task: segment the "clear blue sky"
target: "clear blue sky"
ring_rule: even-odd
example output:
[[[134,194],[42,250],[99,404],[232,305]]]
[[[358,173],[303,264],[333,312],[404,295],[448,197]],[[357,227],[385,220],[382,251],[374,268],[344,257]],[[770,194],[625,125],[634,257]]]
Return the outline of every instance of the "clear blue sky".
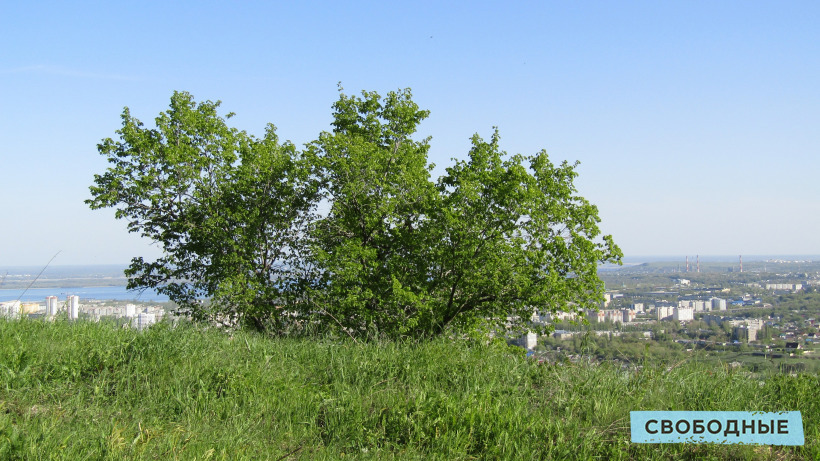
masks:
[[[188,90],[199,100],[222,100],[224,109],[238,114],[231,123],[260,136],[266,123],[275,123],[281,137],[302,145],[328,128],[339,81],[348,93],[412,88],[416,102],[432,114],[421,126],[420,136],[432,136],[431,160],[442,169],[454,157],[465,158],[472,133],[488,137],[498,125],[504,150],[527,155],[546,148],[554,162],[580,160],[578,192],[599,207],[603,231],[612,234],[627,256],[718,254],[820,254],[820,3],[805,1],[773,2],[409,2],[398,6],[390,2],[30,2],[0,2],[0,195],[0,266],[44,264],[60,249],[56,264],[127,263],[132,256],[156,257],[159,250],[126,231],[124,222],[114,220],[112,211],[90,211],[84,203],[94,175],[107,167],[95,146],[102,138],[114,136],[124,105],[147,125],[166,108],[173,90]]]

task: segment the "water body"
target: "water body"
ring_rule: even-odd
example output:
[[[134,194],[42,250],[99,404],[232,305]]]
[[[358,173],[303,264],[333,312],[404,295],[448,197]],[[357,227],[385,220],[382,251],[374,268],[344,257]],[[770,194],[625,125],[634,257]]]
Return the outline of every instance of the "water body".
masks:
[[[168,297],[157,293],[153,290],[138,291],[128,291],[125,286],[109,286],[105,287],[81,287],[59,288],[31,288],[21,297],[24,289],[0,289],[0,302],[17,300],[19,297],[22,302],[44,302],[47,296],[56,296],[63,302],[68,295],[78,295],[81,302],[88,299],[105,300],[113,300],[147,302],[164,302],[169,301]]]

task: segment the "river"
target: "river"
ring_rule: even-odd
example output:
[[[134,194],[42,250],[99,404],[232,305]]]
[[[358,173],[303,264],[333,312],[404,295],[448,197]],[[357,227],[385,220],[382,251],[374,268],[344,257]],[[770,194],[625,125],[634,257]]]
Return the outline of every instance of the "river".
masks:
[[[85,299],[108,300],[136,301],[143,302],[164,302],[169,301],[167,296],[159,294],[152,290],[146,290],[143,292],[127,290],[125,286],[108,286],[104,287],[81,287],[59,288],[34,288],[30,289],[21,297],[24,289],[0,289],[0,302],[13,301],[19,298],[23,302],[44,302],[47,296],[56,296],[64,301],[67,295],[79,295],[81,303]]]

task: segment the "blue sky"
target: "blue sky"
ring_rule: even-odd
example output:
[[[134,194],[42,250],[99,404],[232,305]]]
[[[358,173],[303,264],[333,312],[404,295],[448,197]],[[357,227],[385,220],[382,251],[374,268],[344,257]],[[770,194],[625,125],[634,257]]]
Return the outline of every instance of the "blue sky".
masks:
[[[603,230],[615,239],[627,256],[718,254],[820,254],[820,167],[820,5],[816,2],[415,2],[397,5],[386,2],[86,2],[31,2],[0,2],[0,196],[0,266],[45,264],[56,251],[62,251],[53,264],[125,264],[134,256],[156,257],[159,250],[126,231],[124,222],[114,220],[112,211],[91,211],[84,204],[94,173],[102,173],[107,165],[95,148],[102,138],[114,136],[124,105],[147,125],[166,107],[174,90],[190,91],[198,100],[222,100],[224,109],[238,114],[231,123],[259,136],[268,122],[277,125],[279,136],[301,145],[328,128],[339,81],[348,93],[412,88],[415,101],[432,114],[421,126],[419,136],[433,136],[430,160],[442,171],[452,158],[465,158],[473,132],[488,138],[498,125],[504,150],[528,155],[546,148],[554,162],[579,160],[578,192],[599,207]]]

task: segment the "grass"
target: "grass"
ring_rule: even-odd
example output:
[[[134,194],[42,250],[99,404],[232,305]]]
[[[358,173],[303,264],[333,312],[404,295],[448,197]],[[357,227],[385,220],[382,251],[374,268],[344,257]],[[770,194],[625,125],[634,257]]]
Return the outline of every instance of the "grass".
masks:
[[[505,345],[485,345],[444,339],[420,343],[374,342],[358,344],[343,338],[271,338],[244,332],[224,333],[188,325],[159,325],[142,332],[86,322],[0,321],[0,459],[536,459],[815,459],[820,457],[818,375],[775,376],[762,382],[720,365],[684,362],[672,368],[657,365],[627,372],[611,365],[540,365]],[[687,410],[802,411],[807,445],[801,447],[665,444],[630,444],[629,410]]]

